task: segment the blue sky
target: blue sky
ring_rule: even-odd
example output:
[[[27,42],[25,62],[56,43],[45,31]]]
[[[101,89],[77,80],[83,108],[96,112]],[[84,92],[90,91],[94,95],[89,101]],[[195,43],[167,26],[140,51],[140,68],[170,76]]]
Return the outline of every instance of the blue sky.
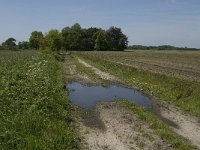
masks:
[[[85,28],[93,26],[106,29],[112,26],[121,27],[123,31],[129,38],[129,44],[156,45],[162,45],[167,44],[177,46],[184,46],[200,48],[200,0],[0,0],[0,43],[9,37],[13,37],[19,40],[27,40],[33,30],[38,30],[44,32],[44,33],[53,28],[60,29],[66,26],[70,26],[77,22],[83,27]]]

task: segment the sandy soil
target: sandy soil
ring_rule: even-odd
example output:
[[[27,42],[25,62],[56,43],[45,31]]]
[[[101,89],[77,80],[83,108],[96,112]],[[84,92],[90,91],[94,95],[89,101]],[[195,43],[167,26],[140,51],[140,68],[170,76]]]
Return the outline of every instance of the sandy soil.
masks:
[[[172,129],[179,134],[188,139],[195,145],[200,149],[200,124],[198,120],[199,120],[198,118],[190,116],[185,114],[177,108],[176,107],[165,102],[161,102],[157,105],[159,105],[159,112],[162,117],[174,123],[171,126]]]
[[[80,111],[76,115],[76,126],[81,136],[81,141],[83,146],[82,149],[101,150],[137,150],[141,149],[152,150],[152,149],[157,150],[168,150],[172,149],[167,142],[160,139],[154,133],[145,122],[140,121],[137,117],[130,113],[130,111],[125,107],[120,106],[116,102],[111,103],[99,103],[93,113],[92,112],[88,113],[86,112],[84,113]],[[94,115],[91,118],[91,113]],[[89,114],[87,118],[87,114]]]
[[[200,127],[198,119],[194,117],[185,114],[174,106],[164,102],[159,101],[155,101],[158,108],[160,117],[164,120],[169,123],[170,127],[176,132],[189,140],[200,149]],[[86,138],[87,143],[88,143],[90,148],[92,148],[91,145],[95,145],[96,144],[91,144],[93,140],[93,142],[100,145],[102,141],[97,141],[101,139],[104,141],[103,143],[107,144],[110,149],[116,149],[116,147],[111,147],[110,142],[106,143],[108,139],[106,138],[112,138],[112,142],[116,144],[116,145],[120,143],[119,138],[111,136],[115,133],[115,135],[118,134],[122,137],[129,139],[127,135],[130,132],[134,132],[129,134],[134,137],[136,135],[133,135],[135,130],[131,130],[130,127],[130,123],[126,124],[121,124],[120,126],[119,120],[121,121],[122,118],[118,118],[119,117],[118,111],[114,108],[109,109],[105,109],[102,113],[101,109],[97,109],[99,112],[102,120],[107,128],[106,132],[104,133],[100,133],[94,130],[94,132],[90,131],[91,133]],[[91,68],[95,73],[97,75],[104,79],[110,80],[113,81],[120,81],[119,79],[114,76],[104,72],[96,68],[91,65],[80,59],[78,59],[80,63],[87,67]],[[138,148],[138,143],[133,140],[132,140],[128,142],[129,144],[124,144],[123,140],[121,139],[120,138],[121,144],[121,149],[127,149],[134,146],[134,150]],[[130,131],[128,132],[123,128],[123,127]],[[121,129],[122,133],[118,133]],[[91,134],[93,138],[89,138]],[[109,113],[106,116],[105,113]],[[110,116],[110,119],[106,118]],[[145,143],[149,143],[146,140]],[[124,135],[121,134],[124,133]],[[138,136],[137,139],[139,139]],[[118,119],[116,120],[117,117]],[[84,130],[86,129],[81,129]]]

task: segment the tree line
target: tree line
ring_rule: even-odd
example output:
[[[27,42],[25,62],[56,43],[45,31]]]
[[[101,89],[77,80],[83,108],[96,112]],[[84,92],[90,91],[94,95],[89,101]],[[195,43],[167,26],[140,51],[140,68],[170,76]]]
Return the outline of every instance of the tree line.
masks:
[[[195,48],[181,47],[177,47],[169,45],[154,46],[150,46],[136,45],[131,45],[126,48],[129,50],[200,50],[200,49]]]
[[[127,48],[128,44],[128,39],[126,35],[122,32],[121,28],[118,28],[113,26],[108,29],[109,30],[104,30],[100,28],[93,27],[89,28],[81,28],[81,26],[77,23],[70,27],[66,27],[64,28],[60,31],[56,29],[53,29],[44,34],[42,32],[38,31],[33,31],[30,36],[28,41],[23,41],[16,44],[16,39],[12,38],[7,39],[7,40],[0,45],[0,49],[17,50],[25,49],[48,50],[56,51],[63,50],[81,50],[94,51],[94,50],[98,51],[109,50],[114,51],[123,50]]]

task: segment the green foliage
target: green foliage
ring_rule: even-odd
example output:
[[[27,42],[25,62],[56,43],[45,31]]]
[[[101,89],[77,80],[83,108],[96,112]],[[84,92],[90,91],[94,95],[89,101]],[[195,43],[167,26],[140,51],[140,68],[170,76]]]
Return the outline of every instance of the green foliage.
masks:
[[[87,29],[83,29],[82,34],[82,39],[81,50],[87,50],[91,51],[95,49],[95,41],[97,37],[97,32],[100,32],[101,30],[102,29],[94,28],[89,28]]]
[[[109,38],[108,38],[110,50],[116,51],[117,50],[125,50],[123,49],[127,48],[128,43],[128,39],[122,32],[120,28],[112,27],[111,27],[107,30],[107,34]]]
[[[46,49],[54,51],[66,50],[79,51],[105,50],[124,50],[127,46],[128,42],[128,38],[123,34],[120,28],[112,27],[108,30],[107,31],[99,28],[94,28],[92,27],[87,29],[81,28],[81,26],[77,23],[76,23],[70,27],[64,27],[60,33],[58,30],[51,30],[47,33],[45,37],[44,38],[42,33],[37,31],[32,32],[30,37],[29,40],[29,44],[31,48],[38,49],[46,50]]]
[[[33,55],[22,55],[17,52],[15,57],[6,57],[1,58],[0,69],[0,103],[1,107],[0,112],[0,133],[1,149],[51,149],[67,149],[69,150],[77,148],[77,144],[74,138],[73,130],[70,126],[71,117],[70,116],[70,104],[68,99],[66,96],[66,91],[63,89],[60,65],[58,63],[55,58],[50,55],[37,54]]]
[[[69,50],[69,45],[70,45],[69,41],[69,37],[70,27],[66,27],[64,28],[63,28],[61,32],[63,40],[63,43],[62,48],[65,50]]]
[[[19,42],[17,46],[18,49],[21,50],[25,50],[29,49],[29,42],[25,41],[21,41],[23,42]]]
[[[126,49],[131,50],[200,50],[195,48],[181,47],[177,47],[169,45],[154,46],[150,46],[136,45],[131,45]]]
[[[56,51],[61,50],[62,44],[63,39],[62,41],[62,37],[61,33],[57,30],[52,30],[54,29],[50,30],[44,38],[44,39],[46,43],[45,46],[44,44],[45,49],[51,49],[52,51]]]
[[[43,42],[43,33],[38,31],[33,31],[35,32],[32,32],[30,37],[29,40],[30,48],[37,49],[39,49],[41,46]]]
[[[158,135],[164,140],[166,140],[171,144],[174,149],[183,150],[189,150],[196,149],[196,147],[192,146],[190,142],[174,132],[165,124],[158,119],[153,113],[141,107],[139,107],[133,103],[130,102],[126,100],[122,100],[118,103],[124,106],[128,106],[130,109],[132,113],[137,114],[140,119],[148,123],[150,126],[156,133]]]
[[[0,50],[5,50],[1,44],[0,46]]]
[[[4,42],[2,44],[3,49],[8,50],[16,50],[16,42],[15,44],[16,40],[17,39],[11,38],[9,38]]]
[[[80,50],[81,46],[82,34],[81,26],[77,23],[75,24],[74,24],[71,28],[69,32],[68,40],[69,44],[69,49],[72,50]]]
[[[103,50],[108,50],[109,49],[109,45],[108,38],[109,40],[107,33],[104,31],[100,31],[98,32],[97,33],[97,37],[95,41],[95,45],[94,49],[98,51]]]

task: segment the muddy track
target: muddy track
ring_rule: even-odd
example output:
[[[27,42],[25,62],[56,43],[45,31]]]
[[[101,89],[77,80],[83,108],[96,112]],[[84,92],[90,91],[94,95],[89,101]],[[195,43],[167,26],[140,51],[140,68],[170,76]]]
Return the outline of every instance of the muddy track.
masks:
[[[116,81],[114,82],[119,81],[120,81],[118,78],[108,73],[104,72],[99,69],[94,67],[82,60],[78,58],[79,63],[80,63],[86,67],[87,67],[93,70],[96,75],[105,80]]]
[[[174,106],[165,102],[156,101],[155,104],[156,105],[159,112],[160,116],[163,120],[168,120],[168,122],[171,122],[170,127],[177,133],[188,139],[195,145],[200,149],[200,127],[199,123],[198,118],[193,117],[185,114],[177,108]],[[78,59],[80,63],[87,67],[91,68],[95,73],[98,77],[99,76],[104,79],[113,81],[117,80],[120,81],[119,79],[114,76],[104,72],[96,68],[91,65],[80,59]],[[103,117],[102,120],[104,119]],[[114,119],[114,116],[113,117]]]
[[[81,136],[82,145],[83,149],[98,150],[137,150],[141,149],[158,150],[162,149],[163,150],[168,150],[172,149],[170,144],[162,140],[156,135],[154,133],[145,122],[140,121],[137,117],[130,113],[129,109],[121,106],[115,102],[109,103],[104,102],[97,105],[93,112],[85,112],[76,110],[75,119],[76,117],[76,126],[79,131],[78,131]]]

